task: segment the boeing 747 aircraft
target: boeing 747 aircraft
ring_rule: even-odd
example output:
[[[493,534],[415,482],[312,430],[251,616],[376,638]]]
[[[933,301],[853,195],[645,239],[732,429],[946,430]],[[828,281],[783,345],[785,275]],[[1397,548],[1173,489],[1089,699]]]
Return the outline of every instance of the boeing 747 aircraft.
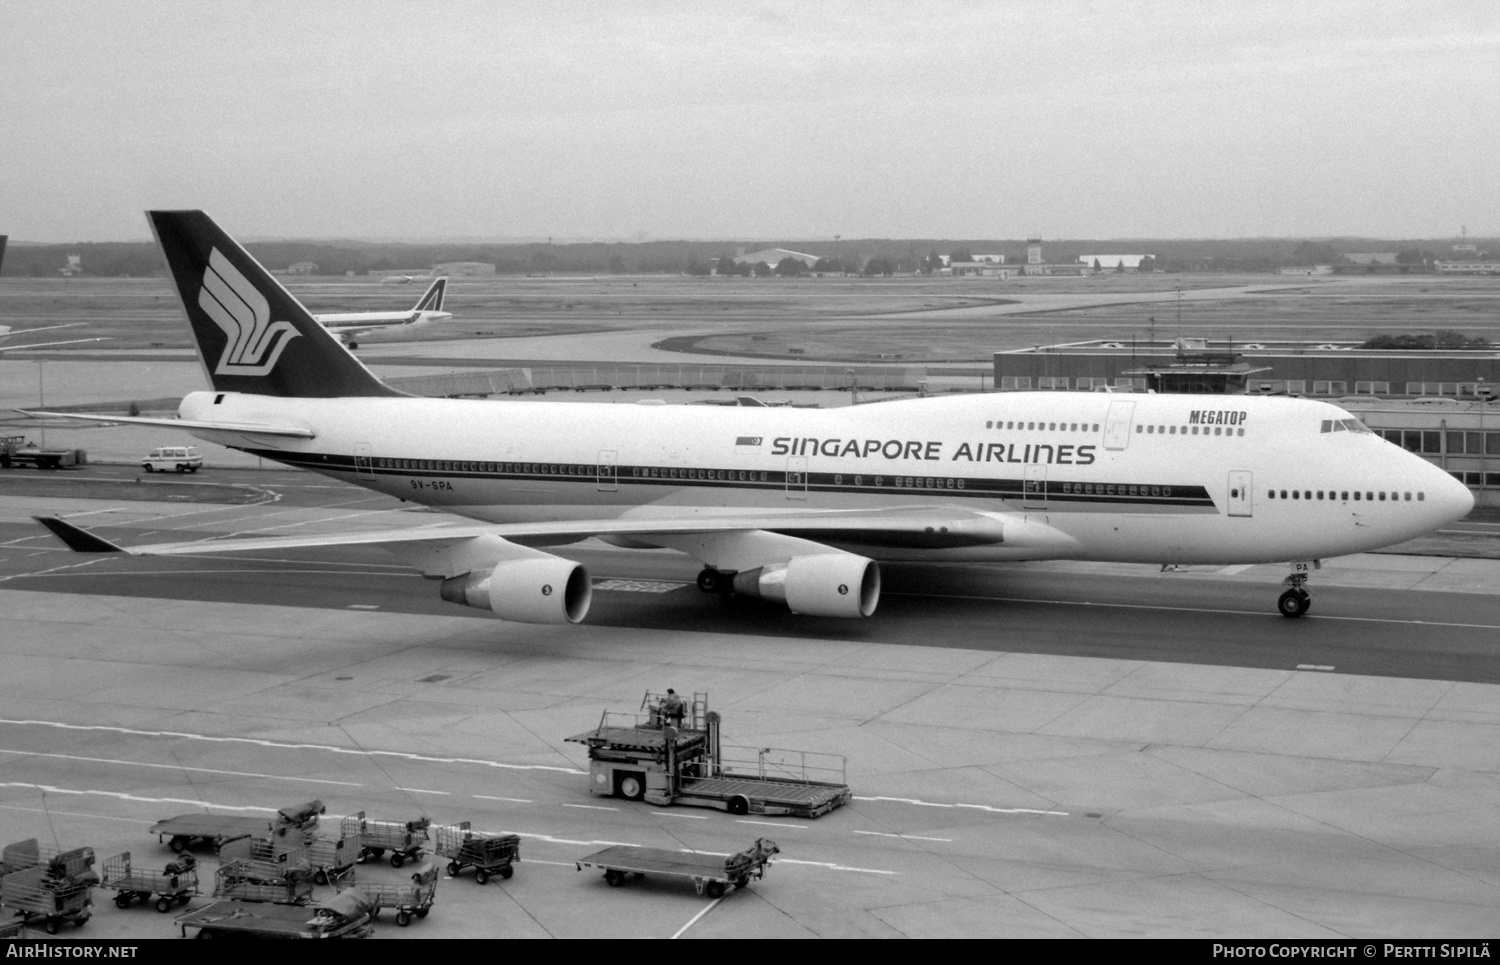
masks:
[[[378,545],[440,583],[441,598],[519,621],[559,623],[583,621],[592,595],[585,567],[539,549],[592,536],[626,547],[667,547],[701,560],[700,589],[780,600],[797,614],[866,618],[879,603],[881,561],[1017,561],[1053,559],[1190,564],[1290,563],[1291,572],[1277,606],[1291,618],[1309,609],[1305,581],[1318,560],[1406,541],[1466,515],[1474,502],[1466,488],[1440,469],[1379,438],[1340,408],[1312,400],[1231,396],[1020,392],[897,401],[829,410],[456,400],[409,397],[381,383],[231,238],[201,211],[149,212],[212,387],[183,399],[177,420],[101,418],[184,428],[200,438],[467,517],[466,521],[422,529],[137,546],[122,551],[143,555],[197,554],[330,545]],[[43,521],[76,550],[123,550],[58,519]]]
[[[447,277],[437,277],[409,312],[376,312],[317,314],[312,317],[325,327],[335,332],[352,348],[358,347],[354,339],[368,332],[384,328],[408,326],[419,326],[451,318],[453,314],[442,310],[447,281]]]

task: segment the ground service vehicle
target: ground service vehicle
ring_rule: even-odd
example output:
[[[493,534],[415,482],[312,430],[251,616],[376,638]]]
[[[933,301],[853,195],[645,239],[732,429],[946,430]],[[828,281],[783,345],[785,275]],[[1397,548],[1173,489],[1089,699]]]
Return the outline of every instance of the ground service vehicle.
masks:
[[[196,473],[203,463],[200,448],[193,446],[167,446],[152,450],[142,461],[142,469],[148,473],[155,471],[165,472],[174,471],[178,473],[189,472]]]
[[[32,466],[39,470],[74,468],[87,464],[86,452],[81,449],[43,449],[26,441],[24,436],[0,437],[0,468],[16,468]]]
[[[317,826],[318,818],[326,809],[320,800],[312,801],[282,809],[272,818],[197,814],[186,814],[158,821],[149,831],[158,835],[159,840],[166,840],[174,852],[181,853],[197,841],[210,844],[216,852],[226,842],[259,834],[284,838],[290,836],[300,845]]]
[[[318,905],[311,907],[248,903],[230,900],[219,901],[176,918],[184,938],[189,928],[198,928],[197,938],[366,938],[372,933],[372,905],[359,891],[345,891]]]
[[[748,887],[749,880],[763,878],[767,864],[780,851],[774,842],[763,838],[755,841],[751,848],[728,856],[623,845],[613,846],[576,861],[576,869],[593,868],[603,871],[606,882],[612,887],[620,887],[630,874],[642,879],[646,874],[691,880],[699,893],[716,900],[724,895],[729,885],[742,889]]]
[[[408,927],[413,917],[426,918],[434,901],[438,871],[436,865],[426,864],[415,870],[410,876],[411,884],[363,883],[356,888],[372,902],[371,917],[377,917],[381,908],[395,908],[397,926]]]
[[[132,866],[131,853],[125,852],[105,860],[100,886],[116,892],[115,903],[118,908],[126,909],[137,899],[144,903],[156,896],[155,908],[158,912],[165,913],[175,904],[187,904],[191,898],[199,893],[199,879],[196,859],[189,855],[170,861],[160,873]]]
[[[341,824],[342,834],[346,841],[354,842],[360,850],[356,862],[362,863],[370,858],[379,859],[389,850],[391,867],[399,868],[408,861],[417,861],[429,839],[428,834],[430,819],[425,817],[406,822],[369,820],[361,810],[354,815],[343,817]]]
[[[466,867],[475,867],[477,883],[483,885],[496,874],[507,880],[514,874],[513,863],[519,860],[519,834],[490,834],[472,831],[468,821],[455,826],[439,826],[435,829],[437,854],[448,859],[447,872],[450,877],[456,876]]]
[[[766,748],[747,748],[721,745],[719,714],[707,710],[707,693],[696,693],[680,728],[672,726],[661,714],[662,697],[647,691],[640,708],[645,714],[604,713],[597,728],[565,739],[587,745],[590,761],[590,793],[601,796],[615,796],[662,806],[675,803],[714,808],[738,815],[753,814],[817,817],[847,802],[852,794],[845,780],[845,760],[842,756]]]

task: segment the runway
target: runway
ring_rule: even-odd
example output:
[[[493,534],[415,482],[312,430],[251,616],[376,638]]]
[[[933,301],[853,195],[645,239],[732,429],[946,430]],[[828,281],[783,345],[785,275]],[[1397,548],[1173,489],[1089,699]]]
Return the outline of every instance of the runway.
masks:
[[[389,500],[298,473],[210,473],[193,482],[231,488],[257,477],[264,499],[231,503],[0,494],[0,596],[8,622],[0,649],[0,842],[33,836],[164,863],[169,852],[145,831],[156,819],[191,810],[254,814],[318,796],[337,814],[453,822],[522,833],[522,865],[508,883],[442,879],[433,916],[403,930],[386,921],[377,937],[699,937],[906,936],[1491,937],[1500,900],[1500,689],[1494,667],[1500,621],[1495,562],[1384,555],[1331,561],[1314,577],[1315,609],[1300,622],[1274,615],[1275,567],[1194,568],[1183,572],[1084,564],[886,568],[885,594],[874,618],[856,622],[805,620],[760,603],[706,597],[688,584],[696,567],[679,556],[576,545],[596,580],[595,608],[584,627],[516,626],[437,600],[436,587],[369,551],[265,560],[85,558],[65,552],[28,517],[58,511],[122,543],[349,525],[359,519],[431,521]],[[731,743],[846,754],[854,803],[814,822],[655,807],[587,795],[584,748],[563,740],[664,686],[707,693]],[[665,881],[612,889],[571,862],[612,842],[730,853],[764,834],[783,848],[766,879],[714,903]],[[103,896],[79,937],[174,936],[168,916],[115,908]],[[360,879],[396,881],[400,872],[366,864]]]

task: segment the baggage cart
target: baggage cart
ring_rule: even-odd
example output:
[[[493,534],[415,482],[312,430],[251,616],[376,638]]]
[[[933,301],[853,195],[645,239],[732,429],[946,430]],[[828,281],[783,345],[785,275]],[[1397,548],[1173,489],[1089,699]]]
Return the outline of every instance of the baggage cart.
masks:
[[[231,900],[219,901],[185,914],[175,920],[186,938],[189,928],[197,928],[197,938],[298,938],[309,939],[369,937],[373,929],[370,903],[358,891],[345,891],[313,907],[248,903]]]
[[[310,875],[303,873],[293,873],[278,877],[259,876],[247,862],[232,860],[220,866],[215,875],[214,897],[236,899],[240,901],[295,905],[307,905],[312,899],[313,886]]]
[[[505,879],[511,878],[514,872],[513,864],[519,861],[519,834],[493,834],[472,831],[468,821],[452,826],[439,826],[435,829],[437,854],[448,859],[447,872],[450,877],[454,877],[467,867],[475,867],[477,883],[483,885],[496,874]]]
[[[413,871],[410,884],[364,883],[358,886],[356,890],[364,895],[372,904],[371,917],[377,917],[381,908],[392,908],[396,910],[396,923],[401,927],[408,927],[413,917],[426,918],[435,899],[438,870],[435,864],[425,864]]]
[[[8,908],[26,925],[34,918],[44,918],[44,928],[49,935],[55,935],[64,923],[82,926],[92,915],[92,882],[86,877],[53,877],[48,875],[46,868],[40,866],[11,873],[0,879],[0,907]]]
[[[101,887],[117,892],[114,902],[119,909],[126,909],[137,899],[144,903],[156,896],[155,907],[158,912],[167,913],[174,904],[186,905],[194,895],[199,894],[199,879],[196,859],[191,855],[186,855],[168,862],[161,872],[150,871],[133,866],[130,852],[126,852],[104,860]]]
[[[41,843],[35,837],[7,845],[0,853],[0,876],[27,869],[45,866],[50,877],[78,877],[93,874],[91,870],[96,858],[93,849],[87,846],[66,851]]]
[[[768,864],[779,849],[771,840],[760,838],[748,849],[726,857],[718,855],[623,845],[613,846],[576,861],[576,869],[592,868],[603,871],[606,882],[612,887],[620,887],[630,874],[640,878],[650,874],[664,877],[692,880],[699,894],[715,899],[722,897],[730,885],[740,889],[747,888],[750,880],[763,878]]]
[[[356,862],[362,863],[371,858],[379,859],[389,850],[391,867],[400,868],[408,861],[418,861],[427,843],[430,819],[424,817],[408,822],[370,820],[361,812],[342,818],[341,829],[344,839],[355,843],[359,850]]]
[[[319,817],[326,809],[320,800],[312,801],[282,809],[272,818],[201,814],[185,814],[159,821],[150,829],[176,853],[180,853],[197,842],[210,845],[215,852],[229,841],[255,836],[293,837],[300,843],[313,832]]]
[[[227,842],[219,851],[220,863],[237,862],[237,873],[244,877],[267,881],[293,876],[311,878],[313,874],[306,846],[283,839],[252,837]]]
[[[307,844],[307,860],[313,872],[313,880],[320,885],[334,884],[353,875],[358,849],[344,838],[314,837]]]

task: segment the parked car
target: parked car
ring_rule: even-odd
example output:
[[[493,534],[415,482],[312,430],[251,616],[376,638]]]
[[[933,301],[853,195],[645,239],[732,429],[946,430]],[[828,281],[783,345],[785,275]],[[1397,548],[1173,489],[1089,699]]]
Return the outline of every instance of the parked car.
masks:
[[[149,473],[155,471],[197,472],[203,463],[200,448],[193,446],[169,446],[155,449],[142,461],[143,469]]]

